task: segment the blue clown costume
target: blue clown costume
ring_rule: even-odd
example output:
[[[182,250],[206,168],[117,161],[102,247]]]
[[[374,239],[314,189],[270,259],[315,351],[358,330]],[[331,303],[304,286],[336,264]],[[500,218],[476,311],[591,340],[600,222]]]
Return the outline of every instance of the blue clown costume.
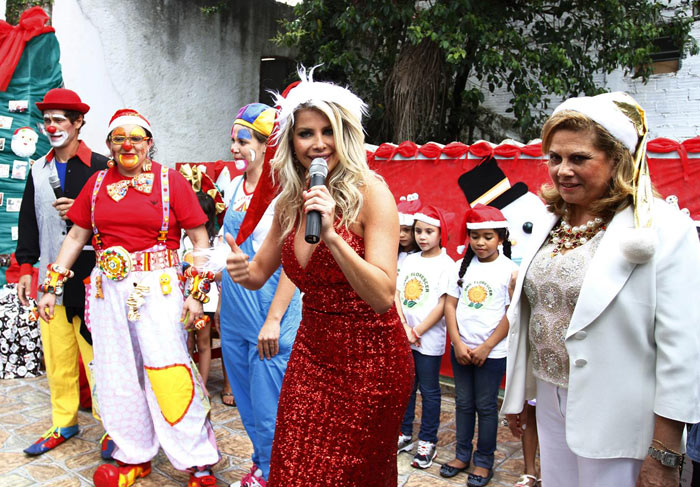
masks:
[[[265,322],[280,280],[281,267],[271,277],[261,289],[252,291],[234,283],[229,275],[224,272],[222,278],[220,321],[222,351],[229,382],[244,426],[254,448],[252,459],[255,465],[251,471],[252,476],[257,472],[263,479],[267,479],[275,427],[278,401],[284,375],[301,318],[300,292],[296,290],[280,322],[279,351],[272,359],[260,359],[258,349],[258,336]],[[245,194],[245,176],[240,176],[232,180],[225,197],[230,200],[223,227],[224,234],[230,234],[235,238],[238,234],[252,194]],[[242,108],[233,124],[254,129],[267,137],[271,133],[275,110],[257,102]],[[252,234],[239,247],[252,259],[268,232],[274,216],[275,199],[268,207]],[[247,485],[244,478],[240,485]]]

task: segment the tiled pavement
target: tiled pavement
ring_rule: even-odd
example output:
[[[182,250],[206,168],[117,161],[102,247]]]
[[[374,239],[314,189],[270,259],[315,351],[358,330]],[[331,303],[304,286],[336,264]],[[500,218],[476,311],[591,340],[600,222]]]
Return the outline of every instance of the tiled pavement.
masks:
[[[79,412],[81,430],[78,436],[40,457],[28,457],[21,451],[50,427],[50,405],[46,377],[33,379],[15,380],[0,380],[0,486],[5,487],[21,487],[37,485],[59,487],[91,486],[92,474],[101,462],[98,443],[104,431],[88,412]],[[223,406],[218,394],[221,389],[222,379],[220,360],[215,360],[208,385],[213,397],[211,417],[223,459],[214,469],[221,487],[240,479],[249,470],[252,447],[245,433],[236,408]],[[424,472],[410,467],[412,454],[400,453],[398,461],[399,474],[398,487],[436,486],[446,487],[466,484],[466,474],[462,473],[450,480],[439,477],[439,466],[453,457],[455,444],[454,397],[446,393],[443,398],[437,462]],[[496,454],[496,470],[491,486],[512,486],[523,468],[520,443],[513,438],[505,427],[501,426],[499,430],[498,450]],[[152,474],[136,483],[137,487],[165,487],[186,485],[187,474],[173,470],[162,451],[154,461]]]

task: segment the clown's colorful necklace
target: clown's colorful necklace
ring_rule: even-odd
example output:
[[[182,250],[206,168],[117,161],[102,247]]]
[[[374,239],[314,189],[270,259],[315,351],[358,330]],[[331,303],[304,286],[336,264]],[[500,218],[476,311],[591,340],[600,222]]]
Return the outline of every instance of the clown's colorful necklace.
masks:
[[[583,245],[600,231],[606,228],[603,219],[597,217],[579,226],[571,226],[563,217],[558,226],[550,232],[551,240],[555,247],[552,252],[551,256],[553,257],[561,253],[564,249],[569,250],[574,249]]]

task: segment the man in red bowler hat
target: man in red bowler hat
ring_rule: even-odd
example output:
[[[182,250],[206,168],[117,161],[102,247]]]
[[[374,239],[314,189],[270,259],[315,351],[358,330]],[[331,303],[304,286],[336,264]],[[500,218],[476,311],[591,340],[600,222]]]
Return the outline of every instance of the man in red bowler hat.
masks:
[[[48,153],[33,164],[28,178],[20,208],[16,257],[21,267],[17,289],[20,301],[27,306],[32,282],[32,267],[39,260],[39,283],[46,278],[48,265],[55,261],[61,245],[73,224],[64,217],[75,199],[92,174],[107,167],[107,158],[90,150],[78,137],[89,108],[74,91],[57,87],[46,93],[43,101],[36,104],[43,114],[43,123],[52,148]],[[78,433],[79,385],[79,355],[87,365],[92,361],[93,354],[90,333],[84,322],[85,288],[83,282],[95,265],[95,253],[92,247],[85,246],[74,266],[75,277],[67,281],[54,315],[50,322],[39,321],[52,407],[52,427],[34,443],[23,451],[29,455],[40,455],[52,449]],[[110,458],[114,446],[110,438],[106,435],[102,438],[102,456]]]

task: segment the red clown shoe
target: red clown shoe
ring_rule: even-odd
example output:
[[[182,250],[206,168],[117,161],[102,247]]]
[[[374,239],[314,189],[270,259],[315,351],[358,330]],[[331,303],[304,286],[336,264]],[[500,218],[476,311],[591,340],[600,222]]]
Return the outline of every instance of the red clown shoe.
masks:
[[[216,485],[217,481],[215,477],[210,473],[201,477],[197,477],[191,472],[187,487],[212,487]]]
[[[95,472],[93,476],[93,480],[95,487],[129,487],[134,484],[136,479],[145,477],[151,473],[151,461],[138,464],[125,464],[121,462],[117,462],[118,466],[107,464],[100,465]]]

